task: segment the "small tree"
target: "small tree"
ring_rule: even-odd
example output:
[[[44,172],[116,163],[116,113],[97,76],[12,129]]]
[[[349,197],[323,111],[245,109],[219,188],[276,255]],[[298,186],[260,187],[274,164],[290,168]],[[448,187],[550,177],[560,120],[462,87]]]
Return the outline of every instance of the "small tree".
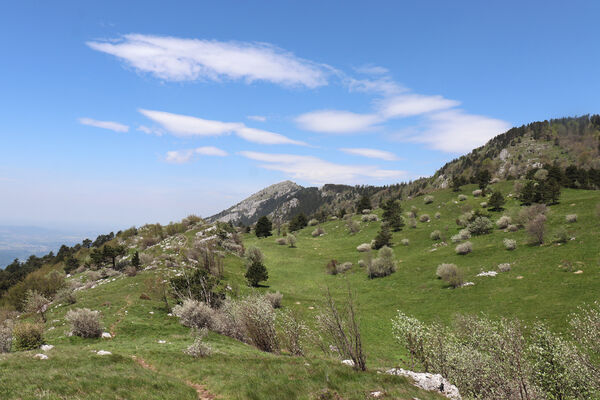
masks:
[[[112,263],[113,269],[116,269],[116,258],[125,254],[126,250],[125,246],[121,245],[117,245],[113,246],[105,245],[102,252],[104,259],[110,259]]]
[[[248,248],[247,270],[245,274],[245,278],[247,279],[249,285],[256,287],[258,286],[260,282],[268,280],[268,272],[264,264],[264,257],[262,253],[259,248],[254,247]]]
[[[356,206],[358,214],[359,213],[363,211],[361,210],[368,209],[372,209],[371,201],[370,196],[366,195],[363,195],[359,200]]]
[[[141,265],[141,263],[138,250],[136,251],[133,256],[131,262],[132,266],[136,268],[137,269],[139,269]]]
[[[490,172],[486,169],[482,169],[477,173],[476,178],[477,183],[479,188],[482,190],[482,194],[485,195],[485,190],[489,184],[491,180],[491,176]]]
[[[76,258],[71,255],[70,256],[66,258],[65,263],[64,271],[68,274],[75,270],[79,267],[79,262]]]
[[[461,186],[465,184],[463,177],[460,175],[454,175],[452,179],[452,188],[454,192],[458,192],[461,191]]]
[[[494,212],[495,211],[500,211],[505,203],[505,200],[501,192],[497,191],[495,191],[491,196],[489,201],[488,204]]]
[[[256,236],[260,238],[261,237],[267,237],[272,235],[271,230],[272,232],[272,223],[268,218],[267,216],[264,216],[260,217],[256,224],[255,231]]]
[[[295,248],[296,246],[296,239],[295,235],[291,234],[288,234],[286,237],[287,242],[290,248]]]
[[[24,308],[25,312],[34,313],[39,314],[41,318],[44,323],[46,322],[46,318],[45,314],[48,308],[50,301],[45,297],[41,294],[34,290],[29,290],[26,296]]]
[[[374,249],[379,249],[383,247],[384,246],[391,246],[391,243],[392,235],[387,225],[383,224],[385,225],[382,225],[381,229],[375,238],[375,242],[373,246]]]
[[[382,207],[384,211],[382,215],[383,221],[387,223],[390,228],[394,231],[400,231],[404,225],[404,220],[402,216],[402,209],[399,201],[391,199],[385,203],[384,203]]]
[[[298,230],[302,229],[307,226],[308,222],[308,220],[304,213],[301,213],[297,215],[290,221],[289,226],[289,230],[292,232],[298,231]]]
[[[545,232],[545,228],[546,216],[541,213],[534,218],[527,224],[526,229],[536,244],[540,244],[540,245],[544,243]]]

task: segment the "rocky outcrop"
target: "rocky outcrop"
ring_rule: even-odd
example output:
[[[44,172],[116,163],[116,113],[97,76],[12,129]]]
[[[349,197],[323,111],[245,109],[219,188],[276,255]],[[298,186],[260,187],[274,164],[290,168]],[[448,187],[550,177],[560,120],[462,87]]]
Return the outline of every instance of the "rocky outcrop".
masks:
[[[393,368],[385,372],[388,374],[409,377],[414,381],[415,386],[428,391],[434,391],[439,393],[452,400],[462,400],[461,396],[457,387],[448,382],[445,378],[438,374],[424,373],[415,372],[398,368]]]

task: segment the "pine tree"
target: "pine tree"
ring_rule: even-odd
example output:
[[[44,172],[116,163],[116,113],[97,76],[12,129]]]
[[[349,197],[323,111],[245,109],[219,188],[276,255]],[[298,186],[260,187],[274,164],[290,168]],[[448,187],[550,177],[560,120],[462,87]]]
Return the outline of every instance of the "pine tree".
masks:
[[[301,213],[297,215],[290,221],[289,226],[289,230],[292,232],[298,231],[298,230],[302,229],[307,226],[308,222],[307,218],[304,213]]]
[[[486,169],[483,169],[478,172],[476,176],[476,180],[480,189],[484,192],[482,193],[485,194],[485,190],[489,184],[491,180],[491,176],[490,172]]]
[[[489,201],[488,203],[492,210],[494,211],[498,211],[502,210],[502,206],[505,204],[505,200],[501,192],[497,191],[495,191],[491,196]]]
[[[263,217],[260,217],[256,224],[255,231],[256,236],[260,238],[261,237],[267,237],[272,235],[271,231],[272,229],[272,222],[265,216],[261,216]]]
[[[404,220],[402,216],[402,209],[399,201],[391,199],[381,205],[384,211],[382,215],[383,220],[392,230],[396,232],[401,230],[404,225]]]
[[[528,181],[523,187],[520,192],[519,199],[523,205],[529,205],[533,203],[534,202],[535,194],[535,189],[534,184],[532,181]]]
[[[384,246],[386,246],[390,247],[391,245],[392,234],[391,233],[388,226],[385,224],[383,224],[380,231],[379,232],[375,238],[375,242],[373,246],[373,248],[378,250]]]
[[[133,266],[137,269],[139,269],[141,265],[141,264],[138,251],[136,251],[133,256],[131,262],[132,266]]]
[[[268,272],[264,264],[264,257],[262,253],[259,248],[254,247],[248,248],[247,255],[248,259],[247,262],[247,270],[245,274],[245,278],[246,278],[250,286],[257,287],[260,282],[268,280]]]
[[[366,209],[370,209],[372,208],[370,196],[366,195],[361,196],[361,197],[357,203],[356,208],[357,206],[357,212],[359,213]]]
[[[454,175],[452,179],[452,188],[454,192],[460,192],[461,190],[461,186],[465,184],[463,177],[460,175]]]

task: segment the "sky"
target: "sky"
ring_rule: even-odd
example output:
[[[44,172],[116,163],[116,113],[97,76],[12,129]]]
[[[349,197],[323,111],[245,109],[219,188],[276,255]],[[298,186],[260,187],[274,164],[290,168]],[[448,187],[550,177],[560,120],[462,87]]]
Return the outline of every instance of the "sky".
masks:
[[[597,21],[600,5],[598,1],[375,1],[365,2],[343,1],[102,1],[3,1],[0,14],[0,225],[34,225],[46,227],[111,230],[154,222],[168,223],[190,214],[210,216],[270,184],[289,179],[306,186],[334,183],[384,185],[431,175],[444,164],[514,126],[538,120],[600,112],[600,82],[598,78],[600,25]]]

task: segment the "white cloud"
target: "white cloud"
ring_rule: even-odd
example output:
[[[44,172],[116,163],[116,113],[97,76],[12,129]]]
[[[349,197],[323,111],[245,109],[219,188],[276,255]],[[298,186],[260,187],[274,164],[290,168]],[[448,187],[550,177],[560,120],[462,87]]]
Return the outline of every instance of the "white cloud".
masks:
[[[231,132],[237,128],[242,124],[232,123],[227,123],[219,121],[205,119],[160,111],[140,109],[139,112],[148,118],[161,125],[166,130],[177,136],[183,137],[194,136],[216,136]]]
[[[79,118],[79,122],[82,124],[99,128],[111,130],[117,132],[128,132],[129,126],[117,122],[111,121],[102,121],[89,118]]]
[[[399,139],[420,143],[424,143],[435,149],[447,152],[458,153],[466,152],[483,145],[490,139],[506,131],[510,128],[510,124],[501,120],[479,115],[474,115],[465,113],[461,110],[450,110],[428,115],[424,129],[415,134],[399,135]]]
[[[228,155],[228,153],[223,150],[220,149],[212,146],[205,146],[203,147],[199,147],[194,150],[196,154],[198,154],[208,156],[218,156],[223,157]]]
[[[394,161],[400,159],[396,155],[390,152],[376,149],[364,148],[340,148],[339,150],[348,154],[358,155],[363,157],[379,159],[387,161]]]
[[[235,132],[238,136],[248,141],[261,144],[285,144],[302,145],[306,145],[306,143],[299,141],[294,140],[280,134],[257,129],[243,126],[236,129]]]
[[[362,66],[354,68],[355,71],[362,74],[371,75],[384,75],[389,73],[388,69],[383,67],[371,64],[367,64]]]
[[[313,156],[307,156],[287,154],[270,154],[257,152],[245,151],[240,154],[250,159],[265,163],[260,165],[263,168],[282,172],[291,178],[306,181],[314,184],[337,183],[346,183],[351,184],[373,180],[398,180],[406,176],[405,171],[379,169],[378,167],[361,165],[347,165],[337,164],[322,160]]]
[[[140,113],[157,123],[167,131],[179,137],[202,136],[217,136],[225,134],[234,133],[241,138],[251,142],[262,144],[283,144],[306,145],[306,143],[294,140],[280,134],[263,130],[248,127],[242,123],[233,123],[210,120],[189,116],[159,111],[140,109]],[[147,133],[155,133],[156,129],[143,126],[141,130]]]
[[[381,122],[381,118],[373,114],[360,114],[347,111],[337,110],[323,110],[306,113],[296,117],[295,121],[302,128],[311,131],[329,133],[353,133],[363,131],[372,130],[375,124]]]
[[[218,148],[211,146],[205,146],[203,147],[199,147],[195,149],[190,149],[170,151],[167,152],[165,159],[166,162],[176,164],[181,164],[189,162],[196,154],[207,156],[218,156],[222,157],[228,155],[228,153]]]
[[[246,117],[248,118],[248,119],[260,122],[264,122],[268,119],[264,116],[256,115],[251,115]]]
[[[344,81],[350,92],[356,91],[357,92],[374,93],[386,96],[391,96],[406,91],[406,89],[388,77],[383,77],[375,79],[357,79],[349,77],[345,77]]]
[[[326,85],[329,67],[301,59],[290,53],[269,44],[241,42],[223,42],[212,40],[186,39],[173,37],[136,34],[128,34],[117,40],[91,41],[86,43],[92,49],[113,55],[140,71],[150,73],[161,79],[173,81],[220,80],[224,79],[235,80],[243,80],[249,83],[256,81],[266,81],[287,86],[304,86],[310,88]]]
[[[432,96],[416,94],[406,94],[387,98],[379,103],[381,113],[383,117],[388,118],[413,116],[446,109],[458,106],[461,102],[447,99],[441,96],[437,95]]]
[[[165,132],[161,129],[153,127],[149,127],[144,125],[139,125],[141,126],[138,126],[137,130],[147,134],[152,135],[162,136],[164,133]]]

